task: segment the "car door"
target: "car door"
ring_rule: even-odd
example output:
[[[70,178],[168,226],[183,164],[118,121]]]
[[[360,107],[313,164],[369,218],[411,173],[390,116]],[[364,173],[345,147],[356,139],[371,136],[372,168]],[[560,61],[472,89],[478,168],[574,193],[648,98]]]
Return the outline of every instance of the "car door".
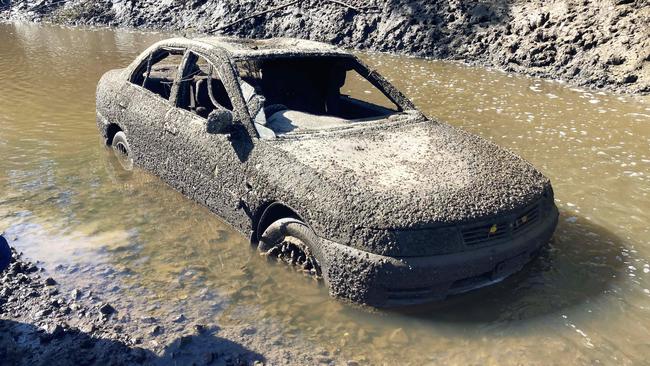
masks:
[[[188,51],[183,71],[178,84],[176,107],[169,111],[165,119],[167,124],[165,128],[167,151],[177,159],[174,169],[175,180],[172,184],[186,195],[203,204],[234,225],[249,223],[249,218],[241,202],[247,191],[245,176],[248,162],[243,150],[250,149],[252,145],[250,138],[208,130],[207,116],[214,110],[221,109],[236,114],[233,110],[233,103],[230,95],[223,82],[223,77],[228,68],[209,62],[208,58],[192,51]]]
[[[165,140],[164,129],[168,114],[174,108],[171,95],[175,95],[175,82],[180,71],[185,52],[183,48],[160,47],[152,52],[133,73],[130,77],[130,82],[125,84],[124,96],[118,104],[125,112],[128,129],[126,133],[129,140],[133,158],[139,166],[155,173],[165,180],[170,179],[170,161],[169,156],[165,150],[161,148]]]

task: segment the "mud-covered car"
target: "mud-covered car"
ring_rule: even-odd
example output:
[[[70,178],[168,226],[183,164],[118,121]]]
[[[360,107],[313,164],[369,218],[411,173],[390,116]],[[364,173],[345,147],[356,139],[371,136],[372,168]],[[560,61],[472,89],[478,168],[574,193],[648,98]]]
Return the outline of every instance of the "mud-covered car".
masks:
[[[149,48],[127,68],[106,72],[97,87],[97,123],[102,136],[128,169],[134,165],[151,172],[187,196],[204,205],[245,234],[264,253],[286,261],[311,274],[322,277],[332,295],[376,306],[390,306],[431,301],[494,283],[521,269],[550,238],[557,224],[558,214],[549,180],[523,159],[475,135],[426,117],[392,85],[350,53],[322,43],[289,39],[247,40],[226,38],[176,39],[162,41]]]

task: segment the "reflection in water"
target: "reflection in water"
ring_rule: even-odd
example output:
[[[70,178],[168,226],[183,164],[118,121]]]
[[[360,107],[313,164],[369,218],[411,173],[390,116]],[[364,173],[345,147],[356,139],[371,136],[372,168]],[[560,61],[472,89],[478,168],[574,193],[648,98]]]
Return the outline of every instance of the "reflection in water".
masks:
[[[426,113],[486,137],[523,155],[552,179],[562,216],[556,235],[543,254],[522,272],[495,286],[430,305],[387,311],[375,311],[331,300],[323,286],[285,266],[259,256],[246,240],[202,207],[192,203],[154,177],[140,171],[126,172],[100,143],[94,123],[94,88],[103,71],[128,64],[139,52],[163,35],[103,30],[77,30],[18,24],[0,26],[0,89],[4,91],[0,100],[0,228],[28,255],[42,260],[71,286],[91,289],[133,313],[160,316],[181,311],[191,318],[228,325],[249,324],[256,326],[275,348],[307,344],[366,363],[539,364],[644,363],[650,353],[650,285],[649,246],[650,105],[647,100],[572,89],[564,85],[448,63],[365,53],[362,57],[405,91]]]

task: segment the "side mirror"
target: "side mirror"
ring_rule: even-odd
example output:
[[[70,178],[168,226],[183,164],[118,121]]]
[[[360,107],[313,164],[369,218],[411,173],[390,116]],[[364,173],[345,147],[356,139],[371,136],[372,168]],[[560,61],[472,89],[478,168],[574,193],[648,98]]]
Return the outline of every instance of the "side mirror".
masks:
[[[207,119],[207,132],[211,134],[222,134],[229,133],[233,124],[234,118],[233,112],[223,109],[217,109],[210,113]]]

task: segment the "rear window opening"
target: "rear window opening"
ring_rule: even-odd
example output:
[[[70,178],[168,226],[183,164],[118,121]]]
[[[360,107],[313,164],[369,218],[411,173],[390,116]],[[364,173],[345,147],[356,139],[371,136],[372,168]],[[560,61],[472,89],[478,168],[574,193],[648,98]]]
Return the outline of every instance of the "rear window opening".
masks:
[[[265,127],[272,129],[277,135],[297,130],[308,130],[344,126],[356,122],[383,118],[402,111],[400,107],[388,97],[384,91],[362,74],[369,72],[353,59],[338,57],[300,57],[242,60],[236,62],[236,66],[243,81],[253,89],[255,93],[264,97]]]

